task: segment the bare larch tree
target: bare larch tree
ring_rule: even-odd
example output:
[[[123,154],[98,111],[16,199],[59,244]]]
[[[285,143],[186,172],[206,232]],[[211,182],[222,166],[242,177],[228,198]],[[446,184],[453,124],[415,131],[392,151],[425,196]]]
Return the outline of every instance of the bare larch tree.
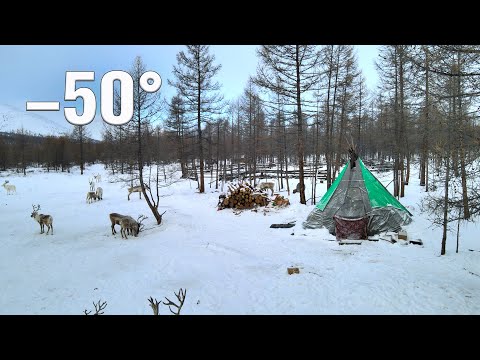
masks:
[[[196,113],[197,123],[198,145],[200,168],[200,172],[199,193],[205,193],[204,168],[204,155],[202,129],[202,123],[206,121],[211,117],[220,113],[224,105],[222,101],[223,97],[219,94],[220,84],[213,81],[215,76],[221,68],[221,65],[214,65],[215,56],[209,53],[209,46],[205,45],[188,45],[186,51],[181,51],[176,55],[177,65],[173,67],[174,80],[168,80],[168,83],[176,88],[184,101],[185,107],[185,112]]]
[[[297,136],[297,153],[299,169],[300,197],[300,203],[306,204],[304,173],[304,121],[302,109],[302,96],[304,96],[303,100],[305,100],[305,93],[311,90],[318,79],[318,73],[315,71],[319,60],[319,53],[316,46],[310,45],[263,45],[257,52],[261,62],[257,68],[257,75],[254,81],[257,85],[271,90],[288,98],[293,103],[296,108]]]

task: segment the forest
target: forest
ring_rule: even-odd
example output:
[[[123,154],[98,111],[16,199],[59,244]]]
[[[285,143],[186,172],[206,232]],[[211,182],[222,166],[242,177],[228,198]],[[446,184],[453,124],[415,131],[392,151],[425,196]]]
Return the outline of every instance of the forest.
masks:
[[[161,74],[176,91],[174,96],[166,98],[160,93],[147,93],[138,86],[134,85],[134,114],[132,120],[124,126],[105,125],[102,140],[97,142],[89,137],[88,126],[77,126],[70,135],[42,137],[34,136],[24,129],[8,134],[0,132],[0,170],[14,169],[25,174],[29,166],[42,167],[49,171],[69,171],[71,166],[80,166],[82,173],[86,164],[101,163],[113,174],[127,175],[132,183],[137,180],[143,185],[146,175],[144,169],[154,165],[178,163],[184,178],[193,178],[198,181],[198,191],[203,194],[206,186],[205,173],[209,172],[215,180],[214,185],[217,189],[220,181],[247,178],[255,184],[263,177],[274,178],[282,189],[289,177],[298,178],[300,203],[316,203],[322,195],[314,190],[318,180],[325,181],[329,187],[348,158],[347,148],[354,146],[366,165],[381,167],[393,172],[394,195],[401,199],[407,191],[412,167],[418,166],[420,183],[428,194],[422,208],[432,214],[432,221],[443,227],[445,238],[448,223],[473,220],[480,209],[480,197],[478,182],[478,166],[480,135],[478,126],[480,66],[480,46],[464,45],[380,45],[376,66],[381,81],[377,89],[368,89],[353,45],[262,45],[257,50],[258,63],[256,71],[248,80],[242,95],[233,101],[224,101],[219,73],[222,64],[216,62],[215,55],[207,45],[189,45],[179,52],[171,74]],[[136,85],[147,68],[141,57],[136,57],[128,70]],[[306,178],[312,178],[312,199],[305,198]],[[116,90],[114,108],[117,113],[121,111],[121,94]],[[158,199],[148,206],[158,206]]]

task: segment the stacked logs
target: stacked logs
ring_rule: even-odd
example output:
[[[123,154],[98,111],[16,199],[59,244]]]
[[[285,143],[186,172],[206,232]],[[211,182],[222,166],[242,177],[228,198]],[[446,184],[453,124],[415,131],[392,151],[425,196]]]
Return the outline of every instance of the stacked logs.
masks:
[[[267,195],[254,189],[248,182],[242,182],[237,184],[228,184],[229,193],[226,197],[225,195],[221,196],[218,206],[221,209],[225,208],[248,209],[258,206],[267,206],[270,200]]]

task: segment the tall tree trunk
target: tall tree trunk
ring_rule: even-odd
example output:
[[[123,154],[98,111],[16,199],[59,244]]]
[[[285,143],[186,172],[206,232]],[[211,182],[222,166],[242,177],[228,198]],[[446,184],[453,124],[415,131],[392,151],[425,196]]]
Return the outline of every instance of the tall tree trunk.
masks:
[[[457,76],[458,85],[457,83],[458,101],[459,106],[458,113],[458,119],[459,125],[458,129],[459,133],[459,147],[460,167],[462,187],[462,196],[464,215],[464,219],[470,219],[470,213],[468,201],[468,197],[466,180],[467,176],[466,172],[464,140],[464,119],[462,105],[462,98],[461,91],[462,93],[461,76],[460,77],[461,69],[461,57],[459,52],[457,59],[457,65],[459,76]]]
[[[420,186],[425,186],[425,191],[428,192],[428,179],[427,175],[428,169],[428,144],[429,128],[430,106],[430,102],[429,95],[430,97],[429,88],[429,55],[428,50],[424,47],[425,57],[425,120],[423,132],[422,146],[422,150],[420,168]]]
[[[335,181],[336,175],[335,169],[333,167],[334,155],[333,140],[335,111],[338,85],[339,68],[340,60],[340,49],[337,55],[335,74],[333,101],[330,122],[330,134],[329,132],[330,150],[329,154],[330,162],[330,169],[332,173],[330,176],[331,182]]]
[[[145,199],[157,222],[157,225],[161,224],[162,218],[158,211],[157,207],[154,206],[146,192],[143,175],[143,158],[141,124],[141,104],[140,97],[141,96],[137,95],[137,114],[138,118],[137,125],[137,142],[138,146],[137,153],[137,157],[139,173],[139,179],[143,194]],[[137,94],[140,94],[140,81],[137,81]]]
[[[287,143],[286,128],[285,119],[283,119],[283,141],[284,151],[285,171],[285,177],[286,181],[287,191],[288,196],[290,196],[289,178],[288,173],[288,162],[287,147]]]
[[[345,114],[346,102],[346,93],[347,87],[345,83],[343,90],[343,96],[341,112],[340,117],[340,123],[338,137],[337,147],[337,151],[335,163],[334,173],[337,173],[340,167],[340,161],[342,150],[342,141],[344,133]],[[347,70],[347,77],[348,75],[348,68]]]
[[[320,153],[319,144],[319,116],[318,101],[317,103],[317,109],[315,127],[315,160],[314,173],[314,177],[312,193],[312,204],[316,204],[316,194],[317,178],[319,166]]]
[[[197,84],[198,88],[197,97],[197,127],[199,142],[199,146],[200,168],[200,172],[199,193],[205,193],[204,178],[204,164],[203,143],[201,123],[201,80],[200,65],[200,61],[198,57],[198,73]]]
[[[253,162],[253,182],[254,186],[256,185],[256,181],[257,181],[256,177],[257,169],[257,145],[258,147],[257,138],[257,126],[258,114],[255,110],[256,106],[256,101],[255,101],[253,110],[251,111],[255,111],[253,118],[253,148],[252,150],[253,154],[252,158]]]
[[[446,245],[448,226],[448,214],[449,206],[448,208],[449,193],[448,184],[449,186],[450,172],[450,145],[448,144],[447,155],[445,159],[446,163],[446,173],[444,185],[445,187],[444,191],[443,216],[443,229],[442,236],[441,251],[441,255],[445,255],[446,251]]]
[[[296,80],[297,88],[297,95],[296,99],[297,103],[297,118],[298,122],[297,126],[298,144],[298,151],[299,171],[300,193],[300,204],[306,204],[305,192],[304,173],[304,150],[303,127],[303,120],[301,106],[301,94],[300,90],[301,86],[300,71],[300,62],[299,45],[296,45],[296,70],[297,82]]]
[[[400,169],[401,173],[400,182],[401,187],[400,190],[400,197],[405,197],[405,166],[404,162],[406,152],[405,149],[407,145],[405,130],[406,126],[404,96],[404,48],[405,47],[401,46],[401,50],[399,54],[399,74],[400,96],[400,147],[399,145],[400,152],[399,156],[400,164]]]
[[[219,149],[220,133],[219,135],[220,127],[220,123],[221,122],[217,121],[217,140],[216,159],[216,185],[215,189],[218,189],[219,173]]]
[[[331,45],[331,50],[329,62],[328,77],[327,95],[326,108],[326,149],[325,153],[326,157],[327,177],[327,191],[330,187],[332,182],[331,175],[331,163],[329,155],[331,150],[330,149],[331,145],[330,138],[330,104],[331,84],[333,69],[333,55],[334,45]]]

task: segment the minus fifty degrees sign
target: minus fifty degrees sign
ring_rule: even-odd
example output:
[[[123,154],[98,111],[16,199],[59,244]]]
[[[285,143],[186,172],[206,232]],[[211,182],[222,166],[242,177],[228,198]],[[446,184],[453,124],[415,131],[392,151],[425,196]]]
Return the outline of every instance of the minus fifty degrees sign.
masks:
[[[28,101],[27,103],[26,101],[26,110],[29,111],[59,111],[60,109],[60,102],[53,101],[53,102],[32,101]]]

